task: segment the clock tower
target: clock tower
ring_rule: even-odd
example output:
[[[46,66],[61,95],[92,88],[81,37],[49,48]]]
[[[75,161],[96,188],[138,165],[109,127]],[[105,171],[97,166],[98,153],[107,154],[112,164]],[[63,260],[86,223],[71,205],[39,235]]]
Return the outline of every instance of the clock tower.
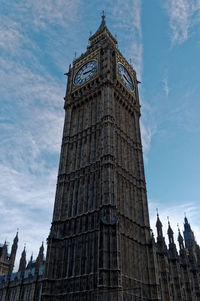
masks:
[[[90,37],[87,51],[73,62],[73,66],[69,68],[65,102],[65,118],[53,218],[49,237],[43,289],[42,294],[42,301],[126,301],[160,300],[158,296],[158,280],[156,275],[155,258],[152,235],[150,230],[140,130],[139,120],[140,116],[140,108],[137,84],[136,72],[118,50],[116,40],[107,28],[104,13],[101,24],[95,34]]]

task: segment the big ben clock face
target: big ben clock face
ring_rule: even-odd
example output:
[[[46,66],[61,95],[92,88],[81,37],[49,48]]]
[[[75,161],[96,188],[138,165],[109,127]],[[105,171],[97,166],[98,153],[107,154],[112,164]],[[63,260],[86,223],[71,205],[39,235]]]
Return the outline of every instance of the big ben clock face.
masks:
[[[74,84],[78,86],[81,85],[89,80],[94,74],[97,70],[97,61],[95,60],[91,60],[93,61],[90,61],[81,67],[77,73],[76,74],[74,80]]]
[[[125,85],[129,90],[133,91],[134,89],[133,81],[132,81],[131,77],[125,67],[120,63],[118,63],[118,72],[121,79]]]

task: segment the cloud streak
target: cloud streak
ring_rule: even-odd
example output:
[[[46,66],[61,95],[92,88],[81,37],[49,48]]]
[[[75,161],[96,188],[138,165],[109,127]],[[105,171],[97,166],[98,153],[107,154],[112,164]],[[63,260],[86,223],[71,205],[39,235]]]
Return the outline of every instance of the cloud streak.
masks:
[[[166,6],[167,12],[169,16],[169,23],[171,31],[172,36],[171,34],[172,43],[174,44],[179,43],[179,44],[184,42],[188,39],[190,31],[193,25],[200,21],[200,1],[198,0],[193,0],[189,1],[185,0],[168,0]]]
[[[20,227],[19,239],[20,238],[18,257],[22,254],[23,242],[27,244],[28,258],[33,250],[36,257],[42,240],[46,240],[49,231],[52,214],[55,191],[64,114],[63,105],[63,98],[65,90],[65,79],[61,77],[58,70],[45,63],[46,58],[45,49],[53,40],[55,49],[51,53],[51,63],[57,57],[56,50],[60,41],[56,35],[58,29],[66,30],[66,37],[73,36],[70,26],[77,16],[78,0],[72,1],[57,0],[56,7],[54,1],[48,1],[48,5],[39,1],[20,1],[9,6],[9,1],[3,1],[1,13],[0,36],[0,80],[1,104],[0,121],[1,125],[0,166],[0,219],[1,223],[0,242],[6,238],[11,244],[16,231]],[[60,63],[59,67],[64,74],[63,59],[59,59]],[[45,45],[37,40],[44,37]],[[61,55],[64,56],[64,47]],[[4,10],[5,15],[1,14]]]
[[[168,97],[170,90],[168,82],[168,79],[166,78],[164,78],[162,82],[163,84],[163,90],[166,96]]]
[[[128,0],[122,4],[122,0],[117,0],[112,13],[112,17],[118,21],[116,27],[123,30],[123,41],[124,43],[123,48],[123,52],[129,61],[131,58],[133,66],[137,73],[139,79],[143,78],[142,77],[143,62],[142,58],[143,54],[142,33],[141,18],[141,7],[142,5],[141,0]],[[130,44],[126,48],[126,40]],[[131,45],[129,41],[134,41]]]

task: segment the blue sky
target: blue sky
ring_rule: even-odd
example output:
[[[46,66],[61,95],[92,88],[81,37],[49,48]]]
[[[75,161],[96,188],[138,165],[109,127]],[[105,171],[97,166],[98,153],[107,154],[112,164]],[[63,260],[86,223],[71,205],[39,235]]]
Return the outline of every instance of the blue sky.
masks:
[[[0,115],[1,128],[0,133],[0,243],[6,239],[11,243],[17,229],[19,228],[20,245],[18,256],[26,242],[28,258],[33,250],[34,258],[43,239],[45,240],[49,232],[53,207],[64,114],[63,105],[66,83],[65,73],[77,52],[77,57],[86,50],[90,30],[95,33],[100,23],[101,10],[105,10],[107,24],[113,35],[117,34],[119,48],[126,58],[131,60],[140,81],[140,99],[142,106],[141,124],[149,205],[152,229],[154,227],[157,207],[164,225],[167,225],[167,215],[176,233],[178,222],[181,230],[185,211],[195,231],[196,237],[200,243],[200,191],[199,186],[200,162],[199,158],[200,138],[199,105],[200,91],[199,79],[200,69],[200,0],[129,0],[125,2],[121,0],[84,1],[80,0],[49,0],[45,1],[35,0],[1,0],[0,15],[0,100],[1,104]]]

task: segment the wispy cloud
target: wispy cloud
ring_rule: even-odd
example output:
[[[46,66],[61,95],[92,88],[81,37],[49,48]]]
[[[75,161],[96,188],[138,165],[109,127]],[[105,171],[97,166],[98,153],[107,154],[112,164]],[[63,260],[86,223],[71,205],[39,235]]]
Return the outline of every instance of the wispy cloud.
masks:
[[[80,2],[79,0],[72,0],[74,1],[66,0],[57,0],[55,6],[55,1],[51,0],[47,2],[42,2],[39,0],[35,0],[37,1],[31,1],[32,6],[32,10],[34,18],[34,22],[38,25],[42,26],[46,26],[46,23],[50,23],[55,25],[57,23],[65,27],[67,23],[71,22],[72,20],[76,19],[78,6]]]
[[[148,162],[148,154],[150,150],[152,139],[155,134],[157,130],[157,126],[155,121],[154,118],[154,112],[153,108],[149,105],[147,100],[143,101],[142,92],[141,94],[141,106],[142,116],[140,124],[142,140],[143,150],[144,154],[144,158],[145,162]]]
[[[168,97],[170,90],[168,82],[168,79],[166,78],[164,78],[162,82],[163,84],[163,88],[164,92],[166,95]]]
[[[38,64],[37,68],[38,68],[37,72],[32,70],[32,66],[28,66],[23,63],[17,62],[13,60],[5,58],[0,58],[0,64],[1,68],[0,73],[0,81],[4,84],[0,87],[6,98],[16,97],[14,98],[24,101],[23,105],[29,104],[37,99],[41,103],[50,104],[54,106],[59,106],[60,98],[62,96],[59,85],[56,78],[53,78],[50,74],[46,73],[42,66]]]
[[[126,43],[121,46],[119,45],[120,49],[122,46],[128,60],[131,59],[133,66],[137,73],[139,79],[143,78],[142,77],[143,62],[142,57],[143,53],[142,36],[141,13],[141,7],[142,5],[141,0],[129,0],[122,3],[122,0],[117,0],[115,5],[112,11],[113,18],[117,18],[117,26],[118,30],[123,28],[123,41],[133,41],[129,47],[126,47]]]
[[[15,2],[7,0],[9,1],[3,1],[2,7],[10,17],[18,22],[22,23],[27,27],[31,23],[41,28],[47,28],[50,24],[62,26],[66,27],[71,21],[76,19],[77,15],[77,11],[79,7],[80,0],[72,0],[74,1],[66,0],[57,0],[55,4],[55,0],[50,0],[47,2],[42,2],[39,0],[35,0]],[[9,6],[9,12],[7,11]]]
[[[65,69],[64,64],[65,48],[56,34],[57,30],[66,31],[66,37],[74,36],[70,26],[77,16],[78,0],[72,1],[58,0],[55,6],[54,0],[44,4],[39,1],[22,1],[18,3],[3,1],[1,13],[0,36],[0,48],[1,52],[0,63],[0,79],[1,101],[0,124],[1,122],[0,167],[0,219],[1,223],[0,242],[6,238],[11,244],[18,227],[20,231],[19,257],[25,242],[27,244],[28,258],[33,250],[35,257],[42,240],[46,240],[49,231],[56,186],[56,180],[64,114],[63,105],[63,98],[65,90],[65,78],[58,75],[58,67],[64,74]],[[62,55],[60,50],[59,67],[51,66],[58,57],[57,45],[62,45]],[[51,57],[51,64],[47,63],[45,51],[54,42],[54,51],[49,51],[47,55]],[[40,37],[44,38],[46,44],[41,43]],[[65,56],[65,64],[67,59]]]
[[[198,0],[190,0],[192,1],[184,0],[167,0],[166,8],[169,16],[169,22],[171,30],[172,35],[171,40],[172,38],[172,43],[182,43],[188,39],[189,33],[192,27],[196,22],[200,22],[200,1]]]
[[[20,33],[19,26],[17,23],[4,16],[1,17],[0,32],[0,47],[8,50],[11,51],[16,48],[20,44],[23,37],[24,36]],[[12,46],[14,45],[15,47]]]
[[[146,161],[147,159],[147,155],[150,149],[152,136],[153,136],[153,131],[151,127],[144,123],[142,121],[140,125],[141,129],[142,142],[144,154],[145,158]]]

